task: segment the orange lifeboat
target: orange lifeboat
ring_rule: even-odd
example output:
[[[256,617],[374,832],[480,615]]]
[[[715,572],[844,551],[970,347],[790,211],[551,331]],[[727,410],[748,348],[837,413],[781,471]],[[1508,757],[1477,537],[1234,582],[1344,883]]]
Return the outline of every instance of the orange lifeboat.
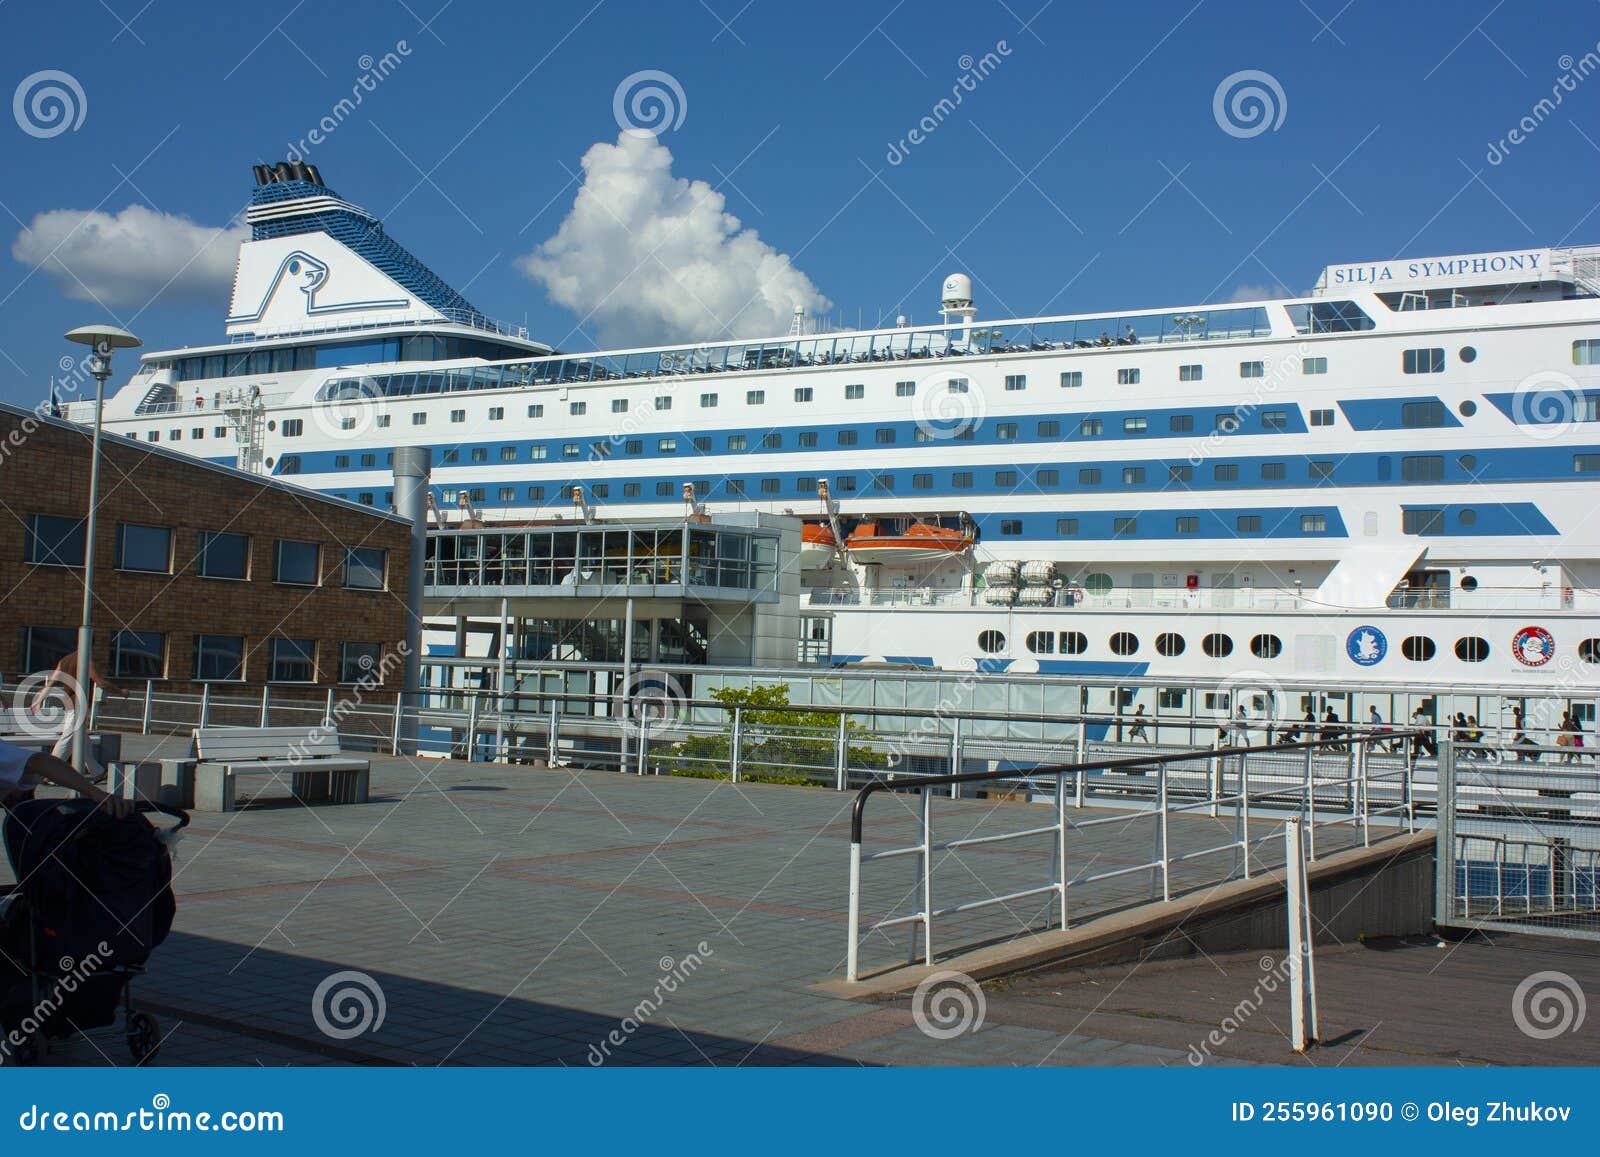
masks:
[[[836,554],[837,540],[831,529],[824,524],[807,522],[802,525],[799,565],[803,569],[816,569],[827,565]]]
[[[914,523],[902,533],[885,532],[875,521],[867,521],[858,525],[847,537],[846,546],[853,559],[863,563],[920,563],[936,561],[956,556],[971,548],[974,539],[959,530],[925,523]]]

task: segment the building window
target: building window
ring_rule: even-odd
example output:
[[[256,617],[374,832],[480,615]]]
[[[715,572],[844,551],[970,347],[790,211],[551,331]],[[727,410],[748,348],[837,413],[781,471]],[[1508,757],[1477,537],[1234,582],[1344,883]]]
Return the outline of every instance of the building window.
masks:
[[[113,678],[155,680],[164,679],[166,674],[166,642],[164,634],[122,630],[113,633],[111,656]]]
[[[281,433],[283,437],[298,437],[303,435],[303,419],[285,419],[281,425]]]
[[[170,573],[172,556],[172,529],[164,527],[118,523],[116,535],[116,568],[123,570],[156,573]]]
[[[1194,431],[1194,419],[1192,414],[1179,414],[1169,416],[1169,431],[1173,433],[1189,433]]]
[[[864,398],[864,384],[858,383],[854,383],[845,385],[845,396],[846,400],[858,400]]]
[[[1443,403],[1438,400],[1402,403],[1401,423],[1404,428],[1438,428],[1445,426],[1446,412]]]
[[[1330,409],[1315,409],[1310,412],[1310,424],[1314,427],[1332,426],[1334,422],[1334,411]]]
[[[1236,530],[1242,534],[1255,534],[1261,532],[1262,521],[1260,515],[1241,515],[1236,518]]]
[[[1020,536],[1022,533],[1022,521],[1019,519],[1002,519],[1000,523],[1000,533],[1004,536]]]
[[[269,681],[277,683],[311,683],[316,681],[316,640],[310,639],[273,638]]]
[[[1006,375],[1004,379],[1004,391],[1013,392],[1021,391],[1026,389],[1027,380],[1025,375],[1017,374]]]
[[[66,656],[75,652],[77,647],[77,631],[72,627],[32,627],[23,629],[22,654],[23,669],[30,672],[44,671],[54,667]]]
[[[1286,481],[1286,464],[1282,462],[1263,462],[1260,467],[1261,481]]]
[[[1203,367],[1199,364],[1189,364],[1179,366],[1179,382],[1201,381],[1203,377]]]
[[[1326,516],[1322,514],[1305,514],[1300,517],[1300,528],[1302,533],[1324,533],[1326,529]]]
[[[1195,516],[1180,516],[1176,518],[1175,532],[1180,535],[1191,535],[1198,534],[1199,528],[1199,519]]]
[[[814,391],[812,387],[796,387],[793,392],[794,396],[794,401],[798,403],[808,403],[812,401],[814,396]]]
[[[356,683],[370,677],[378,668],[381,655],[381,647],[379,643],[347,642],[341,645],[340,660],[339,683]]]
[[[1125,537],[1137,534],[1137,517],[1116,517],[1114,521],[1114,536],[1119,537]]]
[[[916,381],[902,381],[895,383],[895,391],[896,397],[911,397],[915,395],[916,385]]]
[[[201,531],[199,537],[199,550],[197,562],[197,572],[202,578],[244,580],[249,578],[249,537],[241,534]]]
[[[1403,351],[1402,369],[1404,374],[1426,374],[1443,372],[1445,365],[1445,351],[1441,346],[1432,348],[1410,349]]]
[[[1065,371],[1060,374],[1060,384],[1061,388],[1081,388],[1083,383],[1083,373],[1080,371]]]
[[[1264,378],[1264,361],[1246,361],[1240,363],[1239,372],[1241,378],[1250,379]]]
[[[1302,359],[1302,371],[1304,375],[1323,375],[1327,373],[1327,357],[1308,357]]]
[[[314,587],[322,571],[322,546],[316,542],[303,542],[281,537],[275,546],[272,562],[272,582],[277,583],[287,583],[291,586]]]
[[[1058,536],[1074,536],[1078,534],[1079,530],[1079,524],[1078,519],[1074,518],[1057,519],[1056,529]]]
[[[746,401],[748,405],[759,405],[764,404],[765,398],[765,390],[755,389],[753,390],[748,390],[746,394]]]
[[[76,567],[83,567],[85,551],[85,525],[83,519],[46,515],[29,515],[27,519],[25,542],[25,561],[31,564]]]
[[[1147,431],[1147,418],[1143,416],[1130,416],[1123,419],[1123,429],[1125,433],[1134,434],[1141,434]]]
[[[1119,385],[1125,385],[1138,384],[1140,380],[1140,370],[1136,367],[1127,367],[1118,369],[1117,374],[1117,380]]]
[[[1102,472],[1100,468],[1080,468],[1078,477],[1080,486],[1093,486],[1100,485],[1102,478]]]
[[[243,636],[197,635],[194,641],[193,678],[197,681],[205,682],[216,681],[221,682],[242,681],[244,677],[244,640]]]
[[[1103,435],[1103,420],[1098,418],[1085,418],[1080,421],[1079,432],[1082,437],[1093,437]]]
[[[344,553],[342,585],[348,588],[367,590],[385,590],[387,551],[380,548],[346,548]],[[471,495],[476,500],[482,501],[482,494],[475,488]]]

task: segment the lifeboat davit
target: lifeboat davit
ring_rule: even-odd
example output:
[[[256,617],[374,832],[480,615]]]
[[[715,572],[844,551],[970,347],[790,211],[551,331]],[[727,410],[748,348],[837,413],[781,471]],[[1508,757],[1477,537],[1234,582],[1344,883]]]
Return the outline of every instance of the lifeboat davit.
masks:
[[[921,563],[937,561],[959,555],[972,547],[973,539],[959,530],[923,523],[914,523],[902,533],[884,532],[876,522],[866,521],[857,526],[846,539],[846,549],[855,560],[864,563]]]
[[[826,566],[835,557],[837,544],[836,537],[828,526],[818,523],[803,523],[801,534],[801,546],[799,554],[799,564],[802,569],[816,569]]]

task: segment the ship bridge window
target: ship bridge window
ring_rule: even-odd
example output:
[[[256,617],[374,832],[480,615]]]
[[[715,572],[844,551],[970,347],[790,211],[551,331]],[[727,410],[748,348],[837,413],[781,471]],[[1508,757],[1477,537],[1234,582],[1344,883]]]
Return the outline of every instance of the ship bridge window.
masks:
[[[1362,308],[1353,301],[1345,300],[1335,301],[1328,300],[1286,306],[1292,324],[1300,334],[1340,333],[1369,330],[1375,328],[1375,324]]]

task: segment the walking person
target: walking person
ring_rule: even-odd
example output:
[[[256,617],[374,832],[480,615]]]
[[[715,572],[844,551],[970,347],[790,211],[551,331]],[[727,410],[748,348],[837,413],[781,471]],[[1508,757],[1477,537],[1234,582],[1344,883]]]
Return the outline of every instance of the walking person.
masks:
[[[1132,719],[1132,727],[1130,733],[1130,741],[1149,741],[1146,729],[1144,705],[1139,704]]]
[[[125,695],[123,686],[103,677],[91,658],[86,684],[81,684],[77,677],[78,657],[77,652],[68,652],[40,685],[28,708],[36,714],[46,708],[53,693],[61,694],[67,702],[60,735],[50,753],[57,759],[67,761],[71,759],[79,718],[80,694],[84,704],[90,703],[96,687],[110,694]],[[87,748],[83,754],[84,766],[83,771],[90,781],[99,782],[105,779],[107,771]]]
[[[14,804],[31,798],[39,783],[47,782],[73,790],[94,801],[104,810],[119,819],[133,812],[132,801],[113,796],[87,780],[62,759],[0,740],[0,807],[8,808]]]
[[[1414,730],[1412,741],[1412,758],[1415,763],[1423,754],[1432,757],[1437,755],[1437,744],[1433,729],[1433,720],[1419,704],[1410,717],[1410,725]]]

